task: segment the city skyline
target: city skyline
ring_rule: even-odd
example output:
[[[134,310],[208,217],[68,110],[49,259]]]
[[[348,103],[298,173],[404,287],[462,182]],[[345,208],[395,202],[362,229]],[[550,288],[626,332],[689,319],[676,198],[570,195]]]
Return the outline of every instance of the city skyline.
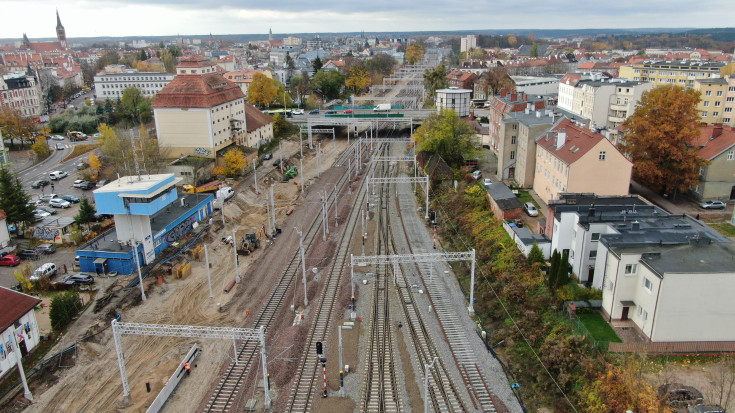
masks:
[[[55,36],[56,10],[58,9],[69,38],[100,37],[248,34],[267,33],[271,28],[274,34],[285,33],[422,31],[564,29],[585,29],[590,28],[623,29],[659,27],[663,29],[688,27],[697,28],[732,27],[727,11],[730,3],[722,0],[705,0],[693,8],[691,2],[650,0],[643,3],[625,0],[610,4],[589,4],[570,0],[563,3],[542,4],[525,0],[513,2],[505,0],[493,3],[485,0],[462,4],[461,9],[454,3],[431,0],[421,3],[420,9],[408,1],[379,1],[357,3],[329,0],[310,3],[290,1],[252,6],[248,4],[242,6],[231,0],[220,2],[214,7],[200,0],[185,0],[181,2],[166,0],[93,3],[85,0],[56,3],[43,0],[33,5],[34,18],[30,19],[27,4],[12,0],[3,7],[7,15],[28,17],[8,20],[0,29],[0,38],[20,39],[25,32],[30,38],[50,38]]]

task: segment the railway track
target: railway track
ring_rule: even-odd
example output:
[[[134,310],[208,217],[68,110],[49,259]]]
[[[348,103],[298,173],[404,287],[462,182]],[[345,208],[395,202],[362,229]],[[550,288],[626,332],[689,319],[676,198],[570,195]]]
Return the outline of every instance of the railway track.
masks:
[[[369,330],[369,349],[367,357],[361,400],[361,412],[401,412],[402,408],[399,393],[399,382],[396,372],[396,357],[394,353],[394,341],[392,329],[393,325],[390,306],[390,283],[392,271],[390,265],[384,265],[376,270]],[[387,203],[389,195],[388,185],[380,185],[379,203],[377,247],[377,255],[391,254],[394,252],[390,240],[390,234],[388,209],[381,206]],[[386,176],[388,170],[392,169],[387,163],[381,163],[380,176]]]
[[[258,341],[249,340],[242,343],[239,348],[237,359],[232,361],[211,396],[204,410],[206,412],[227,412],[237,408],[240,399],[239,395],[242,383],[249,375],[254,361],[258,356]],[[282,308],[286,298],[291,296],[289,292],[298,276],[300,263],[300,255],[298,249],[292,256],[272,290],[265,305],[257,315],[251,327],[256,329],[263,325],[268,330],[275,317]],[[315,238],[320,232],[319,227],[321,223],[321,213],[317,215],[305,233],[304,240],[304,247],[307,251],[313,243]],[[344,173],[330,194],[330,206],[334,201],[334,192],[342,189],[348,181],[348,174]],[[349,156],[349,147],[340,157]]]
[[[366,200],[364,180],[358,189],[358,193],[353,202],[349,217],[341,235],[336,256],[325,280],[326,284],[322,291],[316,310],[313,314],[314,321],[307,336],[307,342],[300,360],[290,393],[287,409],[290,412],[310,412],[312,400],[317,391],[317,378],[321,377],[322,370],[319,365],[318,360],[311,354],[316,342],[327,342],[330,333],[329,328],[332,321],[342,277],[349,259],[350,247],[350,241],[358,220],[360,207]]]

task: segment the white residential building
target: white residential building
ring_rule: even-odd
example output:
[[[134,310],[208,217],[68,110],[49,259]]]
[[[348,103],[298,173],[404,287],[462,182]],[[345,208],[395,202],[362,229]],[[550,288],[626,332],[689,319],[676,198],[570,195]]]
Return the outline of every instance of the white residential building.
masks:
[[[436,102],[437,110],[440,111],[443,109],[452,109],[461,117],[469,116],[470,112],[470,106],[472,90],[455,88],[450,88],[446,89],[441,89],[436,91]]]
[[[116,100],[122,97],[123,91],[128,88],[134,87],[140,90],[145,97],[153,97],[174,79],[175,74],[171,73],[147,72],[139,72],[135,70],[129,70],[123,73],[113,73],[99,74],[94,77],[95,91],[95,98],[100,101],[109,100]]]
[[[40,335],[34,309],[42,301],[34,297],[11,290],[0,286],[0,377],[4,377],[15,369],[18,359],[23,357],[35,348],[40,343]]]
[[[475,35],[469,35],[460,38],[460,52],[465,52],[469,50],[477,48],[477,40]]]

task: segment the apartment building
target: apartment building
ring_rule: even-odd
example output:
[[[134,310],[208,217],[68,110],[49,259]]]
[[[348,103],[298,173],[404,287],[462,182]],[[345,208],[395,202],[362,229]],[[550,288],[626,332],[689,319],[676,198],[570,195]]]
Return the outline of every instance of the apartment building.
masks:
[[[735,126],[735,75],[725,76],[728,83],[728,88],[726,96],[725,104],[723,110],[723,123],[729,126]]]
[[[138,88],[146,98],[155,96],[167,85],[174,79],[175,74],[171,73],[149,72],[140,72],[130,69],[120,73],[102,73],[94,76],[95,94],[95,98],[100,101],[109,100],[116,100],[121,98],[125,89],[132,88]]]
[[[515,112],[524,112],[527,108],[530,111],[542,110],[546,108],[546,100],[542,97],[535,95],[529,95],[503,89],[499,95],[494,96],[490,102],[489,109],[489,136],[491,149],[497,153],[499,149],[501,138],[501,125],[503,120],[507,114]]]
[[[477,39],[475,35],[468,35],[460,38],[460,52],[464,52],[477,48]]]
[[[44,105],[41,86],[36,74],[29,70],[27,72],[19,71],[3,75],[0,79],[0,107],[10,109],[18,110],[23,117],[35,117],[39,116],[43,113]]]
[[[248,89],[253,80],[254,74],[259,73],[264,74],[267,78],[272,78],[272,73],[269,71],[256,70],[255,69],[251,70],[243,70],[227,72],[223,76],[228,80],[239,86],[246,98],[248,94]]]
[[[533,188],[545,204],[554,199],[558,199],[562,193],[594,193],[598,195],[624,195],[628,193],[632,168],[632,163],[603,135],[592,132],[581,124],[565,118],[554,126],[550,131],[536,139],[536,165]]]
[[[697,110],[700,116],[701,122],[707,124],[719,124],[723,123],[724,111],[728,89],[728,81],[723,78],[709,78],[707,79],[696,79],[694,82],[694,89],[700,92],[700,100],[697,106]]]
[[[693,88],[695,79],[705,79],[721,77],[735,73],[735,62],[724,63],[716,62],[664,61],[653,61],[651,62],[645,62],[628,66],[622,66],[619,73],[621,78],[636,81],[645,81],[653,83],[654,87],[673,84],[688,88]]]
[[[700,138],[691,145],[698,148],[698,155],[711,163],[700,169],[700,180],[698,185],[692,189],[692,194],[700,200],[719,199],[724,201],[729,200],[735,200],[735,127],[725,127],[721,124],[700,126]]]

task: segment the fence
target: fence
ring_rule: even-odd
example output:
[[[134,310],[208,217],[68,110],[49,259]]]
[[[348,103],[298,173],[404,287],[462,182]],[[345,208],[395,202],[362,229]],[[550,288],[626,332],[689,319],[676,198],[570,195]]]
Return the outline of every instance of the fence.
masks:
[[[659,354],[706,354],[735,353],[735,342],[731,341],[720,341],[716,342],[664,342],[642,343],[609,343],[608,351],[618,353],[636,353]]]
[[[611,344],[620,344],[618,343],[611,343],[606,341],[602,341],[596,340],[583,323],[579,319],[575,317],[570,319],[571,324],[576,328],[579,333],[585,337],[585,342],[589,344],[592,348],[603,351],[607,351]]]

